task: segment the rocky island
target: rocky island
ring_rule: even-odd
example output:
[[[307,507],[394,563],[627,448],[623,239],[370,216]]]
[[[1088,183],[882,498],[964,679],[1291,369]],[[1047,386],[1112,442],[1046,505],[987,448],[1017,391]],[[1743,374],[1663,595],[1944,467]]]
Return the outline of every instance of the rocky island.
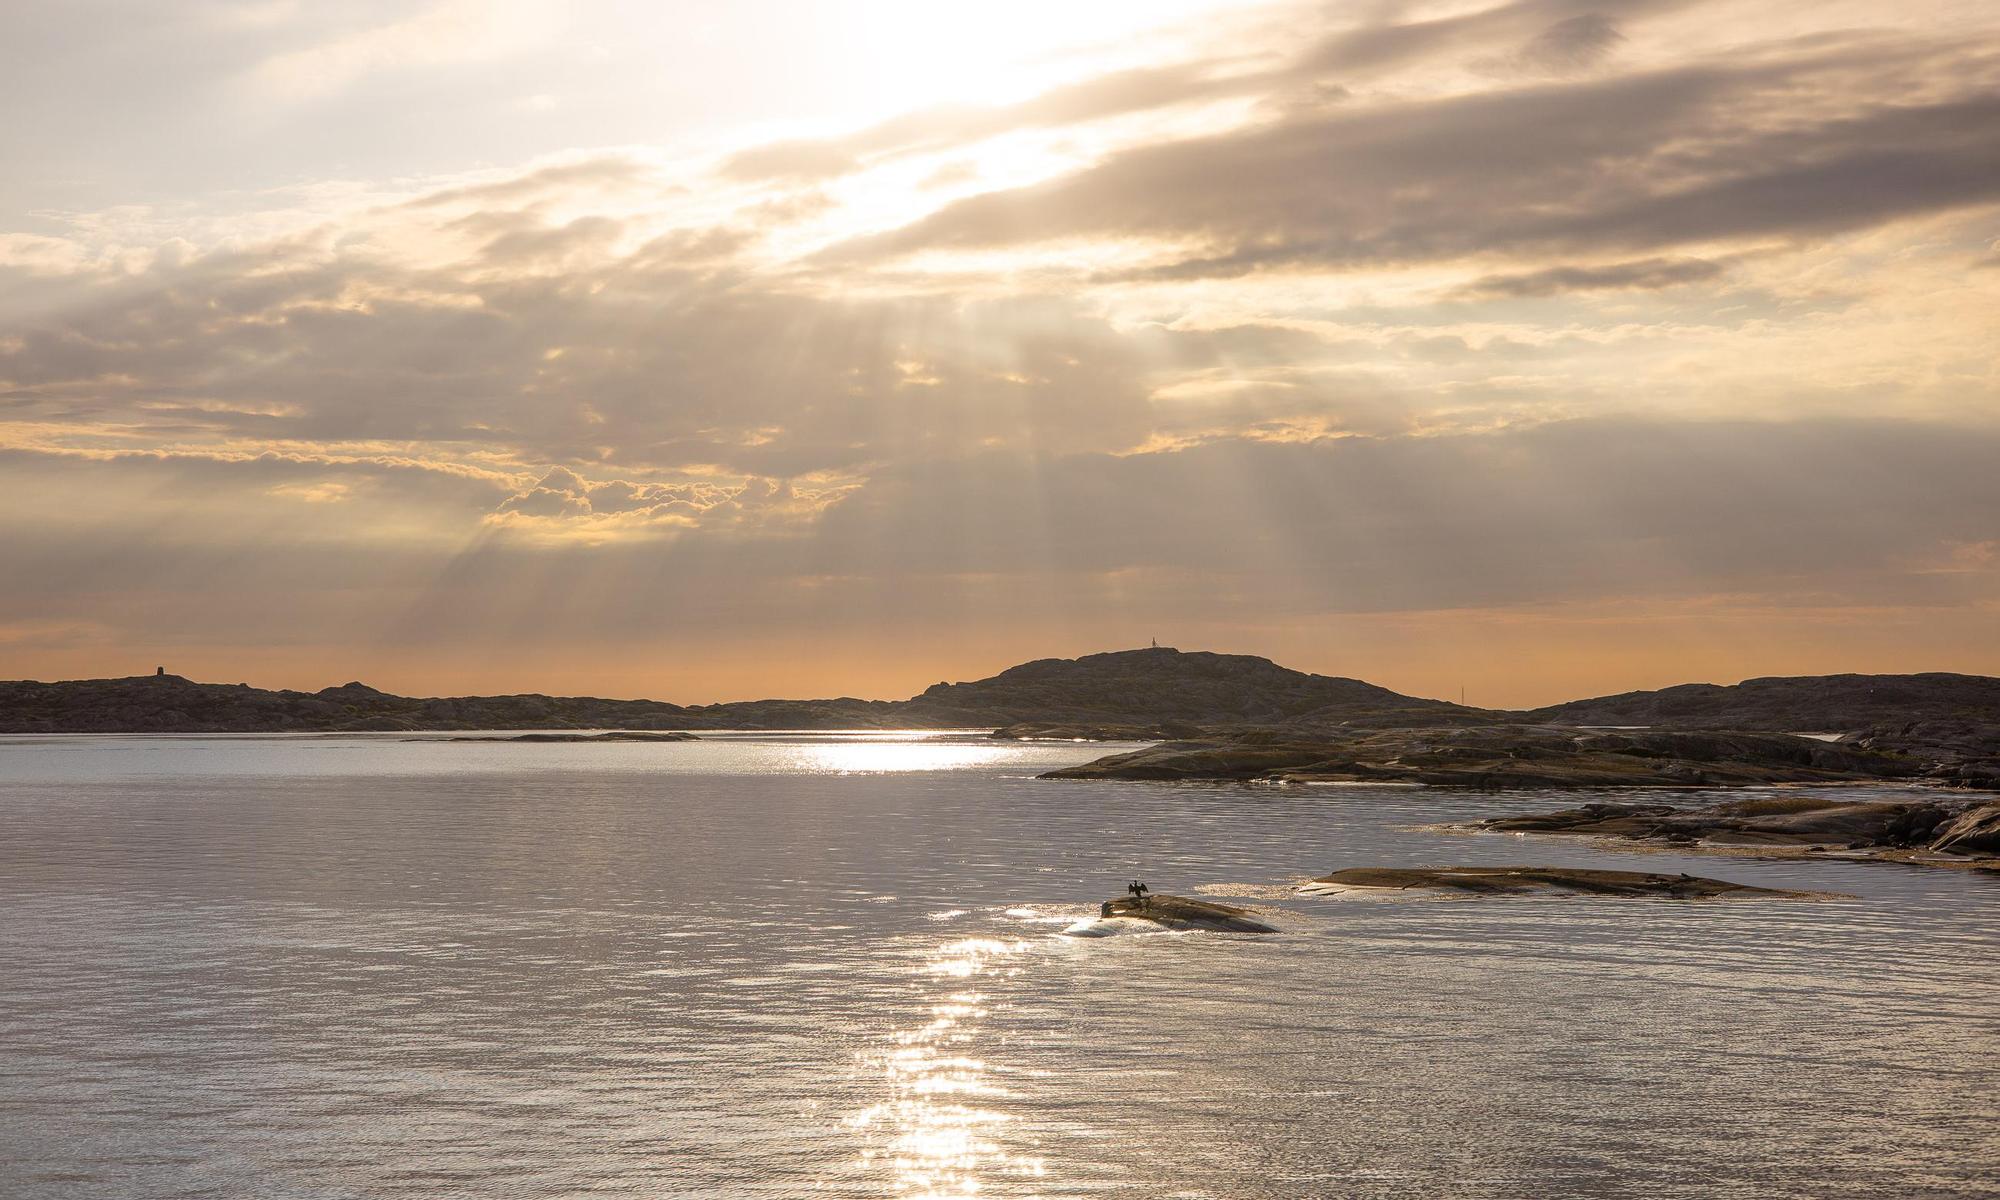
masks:
[[[1063,931],[1066,937],[1101,937],[1129,931],[1135,927],[1169,930],[1267,934],[1280,932],[1277,928],[1257,919],[1249,909],[1173,895],[1146,895],[1105,901],[1098,917],[1081,921]]]

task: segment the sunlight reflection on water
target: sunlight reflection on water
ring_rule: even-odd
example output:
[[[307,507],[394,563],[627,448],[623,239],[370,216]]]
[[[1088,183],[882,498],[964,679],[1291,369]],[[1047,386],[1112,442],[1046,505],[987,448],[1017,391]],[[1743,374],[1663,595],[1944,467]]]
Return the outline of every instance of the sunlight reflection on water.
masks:
[[[987,1178],[1039,1178],[1047,1170],[1041,1158],[1011,1153],[990,1135],[1015,1118],[979,1103],[1005,1101],[1011,1094],[990,1080],[987,1063],[963,1051],[975,1040],[990,997],[978,991],[954,989],[929,1006],[929,1021],[892,1035],[892,1050],[861,1055],[861,1062],[884,1073],[889,1098],[847,1118],[849,1127],[877,1133],[880,1142],[861,1152],[861,1167],[885,1174],[897,1194],[928,1200],[958,1200],[979,1195]],[[1029,947],[1026,941],[970,938],[944,944],[913,970],[952,987],[984,975],[1014,971],[1010,961]]]
[[[900,741],[896,742],[848,742],[802,745],[791,748],[791,757],[796,770],[819,774],[855,774],[930,771],[961,769],[1001,762],[1012,753],[1007,746]]]

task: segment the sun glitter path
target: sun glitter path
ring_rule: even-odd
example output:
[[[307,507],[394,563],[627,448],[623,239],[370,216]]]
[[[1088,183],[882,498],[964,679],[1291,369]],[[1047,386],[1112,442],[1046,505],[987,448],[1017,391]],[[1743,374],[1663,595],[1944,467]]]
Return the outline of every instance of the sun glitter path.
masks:
[[[861,1055],[863,1063],[885,1073],[889,1097],[846,1119],[849,1126],[864,1131],[870,1143],[858,1163],[865,1175],[886,1175],[896,1194],[926,1200],[953,1200],[980,1195],[985,1181],[998,1178],[1033,1179],[1045,1174],[1042,1159],[1010,1151],[1000,1140],[1000,1130],[1016,1118],[988,1106],[1012,1095],[992,1079],[993,1069],[969,1052],[988,1010],[989,995],[976,989],[978,978],[1017,971],[1016,958],[1029,949],[1029,941],[969,938],[942,944],[913,970],[939,993],[924,1024],[892,1035],[889,1049]]]

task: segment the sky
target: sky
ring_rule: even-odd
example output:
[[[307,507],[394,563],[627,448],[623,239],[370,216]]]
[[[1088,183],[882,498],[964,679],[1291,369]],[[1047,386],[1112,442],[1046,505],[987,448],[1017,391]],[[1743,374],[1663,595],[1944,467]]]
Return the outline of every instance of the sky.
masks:
[[[353,679],[412,695],[541,690],[697,702],[770,696],[901,696],[1027,660],[1148,644],[1247,653],[1424,695],[1513,707],[1686,681],[1845,671],[2000,671],[2000,12],[1989,0],[1676,0],[857,2],[25,0],[0,13],[0,678],[150,674],[312,689]]]

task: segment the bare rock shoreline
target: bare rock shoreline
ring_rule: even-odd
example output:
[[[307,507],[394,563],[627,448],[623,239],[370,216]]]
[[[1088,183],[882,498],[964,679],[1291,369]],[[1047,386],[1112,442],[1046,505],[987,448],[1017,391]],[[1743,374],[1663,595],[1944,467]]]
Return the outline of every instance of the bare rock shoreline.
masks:
[[[1309,898],[1424,892],[1470,897],[1573,896],[1684,900],[1751,899],[1827,899],[1834,894],[1765,888],[1695,875],[1544,866],[1462,866],[1437,868],[1362,867],[1339,870],[1298,886],[1296,895]],[[1097,916],[1080,920],[1060,932],[1062,937],[1101,938],[1129,932],[1205,932],[1247,934],[1273,934],[1283,932],[1253,910],[1219,902],[1166,894],[1139,894],[1103,901]]]
[[[1218,780],[1289,782],[1403,783],[1476,788],[1678,788],[1917,779],[1928,764],[1910,755],[1783,734],[1718,731],[1615,731],[1553,726],[1498,725],[1478,727],[1318,731],[1254,730],[1210,739],[1170,742],[1046,773],[1047,779]]]
[[[1699,808],[1649,804],[1595,803],[1547,813],[1489,819],[1470,827],[1479,831],[1588,836],[1726,854],[1753,854],[1759,857],[1843,857],[1856,859],[2000,871],[2000,802],[1978,802],[1940,796],[1939,800],[1847,801],[1812,795],[1751,797]]]
[[[1301,894],[1314,895],[1420,890],[1485,896],[1500,895],[1569,894],[1680,899],[1750,898],[1817,898],[1817,894],[1758,887],[1693,875],[1555,867],[1466,867],[1440,868],[1348,868],[1311,881],[1300,888]]]
[[[535,732],[510,735],[463,735],[442,739],[453,742],[494,743],[646,743],[679,742],[699,740],[696,735],[682,731],[650,731],[616,730],[599,733]]]

